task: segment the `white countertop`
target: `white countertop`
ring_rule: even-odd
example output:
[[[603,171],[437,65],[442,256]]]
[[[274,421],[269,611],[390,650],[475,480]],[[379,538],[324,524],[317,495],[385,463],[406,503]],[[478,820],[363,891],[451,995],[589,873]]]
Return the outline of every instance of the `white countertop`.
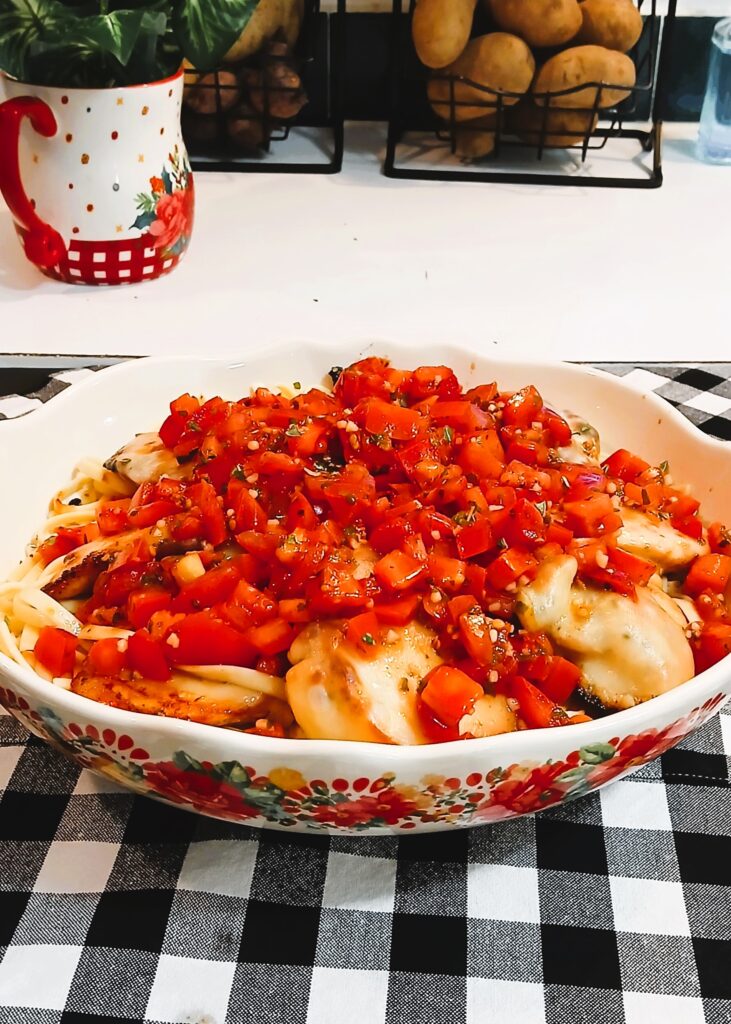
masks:
[[[238,353],[281,340],[394,338],[423,347],[431,341],[479,341],[518,353],[572,359],[696,361],[730,358],[731,310],[728,303],[731,250],[728,223],[731,169],[698,164],[691,147],[698,126],[666,125],[664,153],[665,186],[656,190],[412,182],[384,179],[374,150],[383,140],[375,126],[348,126],[345,167],[337,176],[198,174],[195,234],[188,254],[171,276],[135,287],[97,288],[62,285],[42,278],[23,258],[6,209],[0,210],[0,352],[73,354]]]

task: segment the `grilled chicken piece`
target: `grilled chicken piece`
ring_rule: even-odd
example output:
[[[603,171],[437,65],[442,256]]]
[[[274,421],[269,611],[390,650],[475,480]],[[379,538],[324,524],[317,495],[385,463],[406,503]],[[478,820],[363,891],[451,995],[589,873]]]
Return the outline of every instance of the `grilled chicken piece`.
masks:
[[[506,697],[499,695],[491,695],[487,694],[476,701],[472,711],[461,719],[459,723],[459,732],[461,736],[470,736],[474,738],[481,738],[516,731],[517,727],[517,717],[508,704]]]
[[[580,416],[569,411],[565,411],[563,415],[572,430],[572,437],[570,445],[557,449],[559,456],[565,462],[576,464],[598,465],[600,460],[600,438],[597,430],[589,423]]]
[[[667,521],[640,511],[623,507],[621,511],[621,516],[624,524],[617,536],[617,543],[622,549],[656,563],[662,572],[670,572],[686,566],[697,557],[708,552],[709,548],[707,540],[697,541],[673,528]]]
[[[190,475],[191,470],[188,464],[179,464],[175,455],[165,447],[157,432],[137,434],[132,441],[122,447],[103,464],[105,468],[139,485],[146,482],[154,482],[165,476],[175,479],[184,479]]]
[[[345,639],[343,622],[330,621],[310,624],[296,639],[289,651],[289,658],[293,665],[286,677],[287,696],[296,720],[307,738],[355,740],[399,744],[419,744],[427,742],[417,714],[416,699],[419,684],[425,675],[442,661],[433,648],[434,632],[418,623],[389,630],[377,656],[367,659]]]
[[[98,576],[107,568],[121,551],[128,548],[138,538],[149,538],[151,532],[146,529],[108,537],[101,537],[77,548],[48,566],[40,580],[43,591],[56,600],[60,601],[79,597],[90,592]]]
[[[543,564],[533,582],[520,589],[516,611],[525,629],[547,633],[564,655],[578,665],[583,674],[582,687],[585,693],[609,709],[627,708],[665,692],[692,678],[695,672],[692,652],[685,634],[686,619],[673,600],[658,587],[637,587],[637,600],[615,593],[591,588],[575,582],[577,563],[571,556],[563,556]]]
[[[211,681],[176,673],[169,681],[163,682],[137,678],[125,679],[87,674],[83,670],[72,679],[71,690],[93,700],[126,710],[187,720],[216,726],[251,725],[258,719],[267,717],[288,726],[293,719],[285,703],[262,693],[235,684]]]

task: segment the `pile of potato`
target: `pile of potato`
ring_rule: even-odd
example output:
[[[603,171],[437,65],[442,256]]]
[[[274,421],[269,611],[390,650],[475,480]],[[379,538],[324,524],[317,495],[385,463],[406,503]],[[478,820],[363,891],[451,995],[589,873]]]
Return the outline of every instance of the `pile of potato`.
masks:
[[[478,0],[418,0],[412,16],[412,35],[418,59],[433,71],[427,87],[429,102],[439,118],[460,122],[456,132],[457,152],[466,159],[486,156],[494,149],[498,95],[503,94],[504,128],[529,143],[537,144],[544,125],[548,147],[573,146],[597,125],[595,109],[612,107],[628,96],[636,80],[635,62],[627,55],[642,34],[643,20],[633,0],[479,0],[485,5],[496,30],[470,39]],[[583,85],[588,86],[565,95],[552,94]],[[473,85],[457,79],[469,79]]]
[[[272,130],[295,117],[308,101],[292,55],[302,28],[305,0],[260,0],[242,34],[225,56],[225,68],[202,75],[192,68],[187,69],[185,76],[183,124],[185,136],[190,142],[207,143],[227,140],[242,150],[254,151],[267,145]]]

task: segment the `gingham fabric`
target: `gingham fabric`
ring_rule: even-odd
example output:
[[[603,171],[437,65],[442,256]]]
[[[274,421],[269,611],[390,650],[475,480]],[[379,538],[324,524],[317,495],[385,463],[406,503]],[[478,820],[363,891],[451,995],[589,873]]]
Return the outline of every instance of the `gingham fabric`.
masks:
[[[134,796],[78,768],[26,733],[10,716],[0,716],[0,1023],[12,1024],[504,1024],[729,1024],[731,1017],[731,710],[636,775],[570,805],[498,825],[425,837],[333,839],[266,832],[214,822]],[[731,438],[731,366],[633,368],[615,365],[609,368],[665,395],[707,431]]]

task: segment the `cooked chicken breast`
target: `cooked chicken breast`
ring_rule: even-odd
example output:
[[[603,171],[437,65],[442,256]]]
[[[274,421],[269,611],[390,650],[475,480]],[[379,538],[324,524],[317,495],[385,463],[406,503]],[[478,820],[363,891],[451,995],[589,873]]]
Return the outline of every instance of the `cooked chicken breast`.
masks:
[[[434,632],[418,623],[389,630],[383,645],[375,657],[365,658],[344,638],[343,625],[339,622],[321,622],[309,625],[296,639],[288,655],[293,665],[286,677],[287,695],[295,718],[307,738],[341,739],[400,744],[418,744],[427,742],[418,718],[415,702],[419,684],[427,673],[442,661],[433,648]]]
[[[560,457],[564,462],[579,464],[596,465],[600,462],[600,440],[598,432],[593,426],[581,417],[569,411],[564,411],[563,415],[572,430],[571,444],[557,450]]]
[[[291,713],[283,702],[260,692],[236,684],[212,681],[176,673],[169,681],[163,682],[137,678],[124,679],[88,674],[83,671],[72,679],[71,687],[73,691],[96,701],[127,710],[188,720],[211,725],[225,726],[253,724],[257,719],[268,717],[287,725],[291,724]]]
[[[619,594],[583,586],[575,581],[578,566],[574,557],[562,556],[543,565],[532,583],[521,589],[516,611],[524,628],[534,631],[545,631],[564,655],[579,666],[583,674],[582,687],[585,693],[610,709],[627,708],[661,694],[690,679],[695,674],[692,652],[685,634],[686,618],[673,600],[657,587],[639,587],[636,600]]]
[[[666,572],[676,570],[688,565],[697,557],[708,552],[709,548],[707,541],[697,541],[673,528],[669,522],[637,510],[623,507],[621,511],[623,526],[617,536],[617,543],[622,549],[656,563],[661,570]]]
[[[459,723],[459,732],[461,736],[470,736],[474,738],[482,738],[514,731],[517,729],[517,716],[510,708],[505,696],[486,694],[475,702],[472,712],[463,716]]]
[[[97,577],[106,569],[120,552],[126,549],[137,539],[150,536],[150,530],[145,529],[107,537],[101,537],[77,548],[53,562],[46,568],[39,581],[43,591],[58,601],[71,599],[90,592]]]
[[[122,447],[103,464],[105,468],[120,475],[136,484],[156,481],[164,476],[176,479],[183,479],[190,475],[190,467],[185,464],[181,465],[174,454],[165,447],[158,434],[150,432],[136,435],[132,441]]]

